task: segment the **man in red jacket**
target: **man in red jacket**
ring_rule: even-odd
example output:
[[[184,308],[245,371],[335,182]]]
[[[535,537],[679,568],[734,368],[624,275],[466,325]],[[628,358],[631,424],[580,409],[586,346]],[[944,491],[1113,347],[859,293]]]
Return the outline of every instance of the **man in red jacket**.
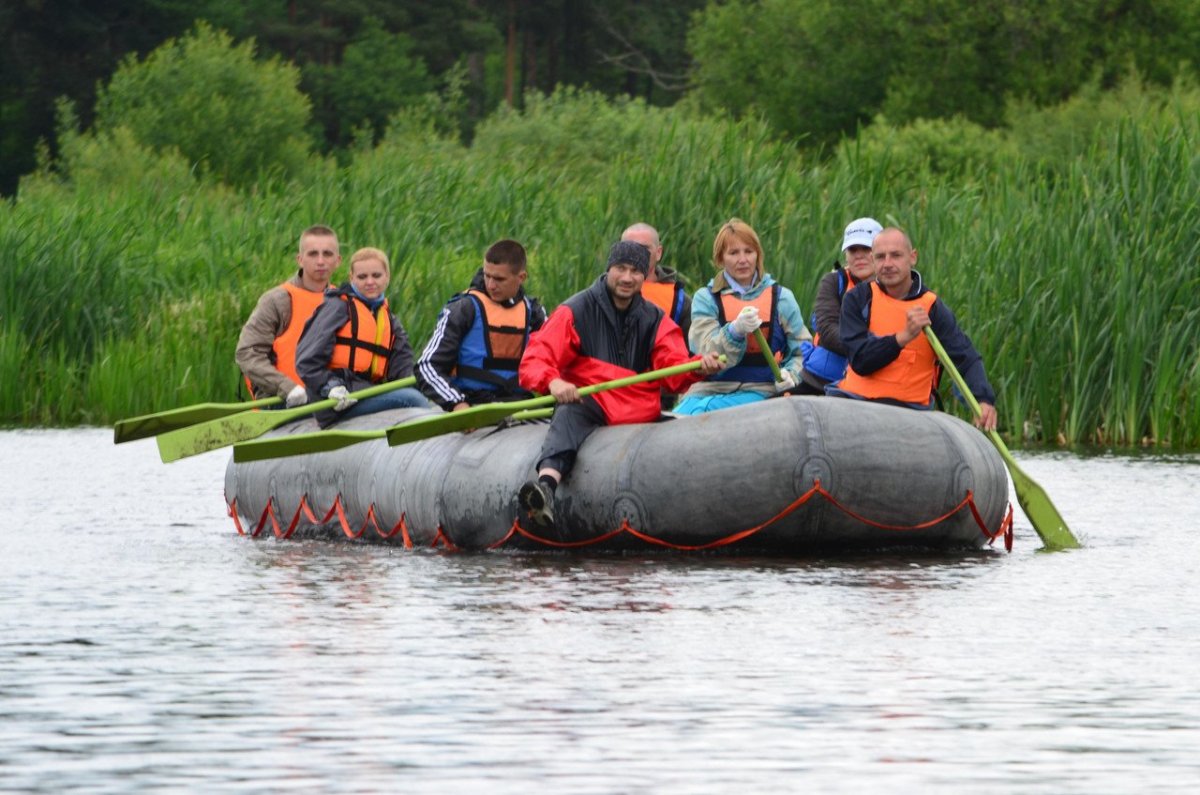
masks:
[[[715,353],[691,358],[679,328],[661,309],[642,298],[641,289],[650,267],[649,251],[634,241],[619,241],[610,250],[606,271],[592,286],[570,297],[553,312],[539,333],[532,337],[519,366],[520,386],[531,391],[552,394],[558,403],[539,456],[537,478],[524,483],[518,494],[518,502],[534,524],[548,528],[554,525],[553,501],[556,488],[571,471],[579,447],[594,430],[602,425],[653,422],[661,416],[660,388],[681,394],[693,383],[719,371],[721,366]],[[581,398],[578,388],[683,363],[696,359],[702,362],[700,369],[654,382],[638,384]]]

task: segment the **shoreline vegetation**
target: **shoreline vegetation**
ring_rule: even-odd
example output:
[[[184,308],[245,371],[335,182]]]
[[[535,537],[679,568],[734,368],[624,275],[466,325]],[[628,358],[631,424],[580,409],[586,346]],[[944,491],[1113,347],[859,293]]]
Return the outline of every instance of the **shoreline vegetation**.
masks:
[[[419,351],[447,297],[465,288],[487,245],[500,237],[518,238],[530,252],[529,290],[551,308],[591,281],[603,268],[603,254],[628,223],[645,220],[661,230],[666,264],[679,270],[693,292],[711,277],[711,240],[721,221],[738,215],[761,232],[767,270],[796,292],[807,317],[819,277],[832,266],[846,220],[865,215],[908,229],[921,256],[916,268],[948,303],[983,355],[998,396],[1002,436],[1014,445],[1200,448],[1200,90],[1182,78],[1172,89],[1151,88],[1132,77],[1113,91],[1087,90],[1049,109],[1011,105],[1003,128],[987,129],[958,118],[896,125],[881,117],[854,137],[816,154],[785,143],[760,119],[727,120],[687,107],[659,108],[575,89],[527,96],[523,111],[502,109],[480,123],[469,146],[432,121],[453,92],[428,97],[427,107],[395,115],[377,144],[367,138],[337,157],[287,151],[291,163],[220,175],[214,163],[157,142],[122,122],[116,78],[94,128],[79,132],[68,107],[61,108],[57,155],[22,180],[15,198],[0,200],[0,242],[6,261],[0,283],[0,426],[99,424],[198,402],[238,400],[240,378],[232,357],[238,332],[260,293],[293,272],[296,237],[308,224],[327,223],[339,232],[344,254],[365,244],[383,248],[397,265],[388,296]],[[231,151],[244,144],[230,131],[217,130]],[[947,409],[968,416],[955,402],[943,383]]]

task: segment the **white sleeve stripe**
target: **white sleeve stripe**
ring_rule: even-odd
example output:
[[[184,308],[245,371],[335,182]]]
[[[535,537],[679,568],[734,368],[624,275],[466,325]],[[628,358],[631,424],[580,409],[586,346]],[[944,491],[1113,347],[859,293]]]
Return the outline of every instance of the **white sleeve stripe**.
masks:
[[[417,365],[419,371],[424,380],[444,401],[457,403],[463,401],[464,395],[455,389],[438,373],[431,360],[443,339],[450,312],[448,307],[441,314],[433,334],[422,353]]]

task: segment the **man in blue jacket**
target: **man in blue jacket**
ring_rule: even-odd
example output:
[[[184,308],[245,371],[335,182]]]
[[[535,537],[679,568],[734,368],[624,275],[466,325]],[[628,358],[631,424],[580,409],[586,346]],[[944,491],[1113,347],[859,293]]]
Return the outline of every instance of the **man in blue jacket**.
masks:
[[[858,285],[844,298],[840,327],[843,342],[848,352],[849,367],[843,380],[826,388],[828,394],[876,401],[920,409],[932,409],[940,372],[939,362],[922,329],[931,326],[980,405],[981,413],[974,423],[985,431],[996,429],[995,393],[985,374],[982,358],[959,326],[950,308],[925,286],[919,272],[913,269],[918,256],[905,232],[890,227],[876,235],[871,251],[876,265],[876,281]]]

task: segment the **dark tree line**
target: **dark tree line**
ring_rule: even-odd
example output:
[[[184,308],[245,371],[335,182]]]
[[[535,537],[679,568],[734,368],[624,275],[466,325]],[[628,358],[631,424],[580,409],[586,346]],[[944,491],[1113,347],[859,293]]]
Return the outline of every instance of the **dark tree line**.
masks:
[[[1131,71],[1161,86],[1194,69],[1200,48],[1200,3],[1195,0],[131,0],[5,0],[0,9],[0,194],[12,195],[20,176],[35,168],[38,140],[54,144],[57,99],[68,98],[84,128],[92,123],[97,90],[127,58],[140,58],[203,22],[239,41],[254,40],[258,57],[278,57],[299,69],[301,90],[311,103],[311,144],[320,152],[338,151],[368,136],[379,137],[395,110],[415,106],[427,92],[456,90],[455,117],[442,125],[469,137],[474,125],[504,102],[520,108],[527,89],[549,92],[561,84],[590,88],[608,95],[628,94],[658,105],[671,105],[687,92],[701,109],[764,118],[776,133],[815,146],[826,146],[882,115],[894,123],[959,116],[987,127],[1003,126],[1011,100],[1047,105],[1067,99],[1089,82],[1108,89]]]
[[[10,0],[0,6],[0,194],[12,194],[20,176],[34,169],[37,140],[53,143],[56,99],[72,99],[82,125],[90,124],[98,84],[107,80],[125,56],[143,57],[166,40],[183,35],[201,19],[239,40],[254,37],[260,56],[277,55],[301,68],[301,87],[312,101],[318,149],[331,150],[348,144],[364,124],[378,133],[389,114],[404,102],[440,86],[442,76],[457,67],[465,74],[466,110],[460,125],[467,129],[502,102],[519,105],[525,89],[551,90],[557,84],[585,85],[609,94],[628,93],[660,105],[675,102],[685,87],[688,68],[685,40],[690,14],[702,6],[702,0],[192,0],[124,0],[119,4],[80,0]]]

